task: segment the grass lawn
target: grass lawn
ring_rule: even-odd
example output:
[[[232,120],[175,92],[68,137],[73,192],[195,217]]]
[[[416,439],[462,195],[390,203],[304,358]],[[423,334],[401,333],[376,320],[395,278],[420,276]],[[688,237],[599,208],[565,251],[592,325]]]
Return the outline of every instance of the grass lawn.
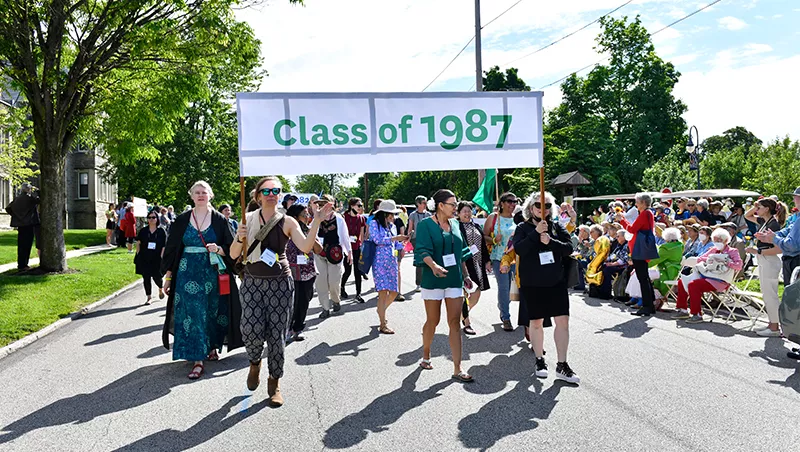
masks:
[[[116,291],[141,277],[134,273],[133,256],[121,249],[114,250],[75,258],[68,261],[69,267],[77,272],[67,274],[36,276],[9,276],[0,274],[0,348],[44,327],[67,315]]]
[[[754,292],[761,292],[760,281],[755,277],[752,282],[748,285],[746,290]],[[784,290],[784,283],[779,281],[778,291],[779,299],[782,297]],[[744,289],[747,284],[747,280],[743,280],[745,281],[740,281],[736,282],[736,286],[740,289]]]
[[[88,246],[105,244],[106,230],[79,230],[64,230],[66,249],[68,251],[83,248]],[[4,231],[0,233],[0,265],[15,262],[17,261],[17,231]],[[35,245],[31,252],[31,258],[37,257]]]

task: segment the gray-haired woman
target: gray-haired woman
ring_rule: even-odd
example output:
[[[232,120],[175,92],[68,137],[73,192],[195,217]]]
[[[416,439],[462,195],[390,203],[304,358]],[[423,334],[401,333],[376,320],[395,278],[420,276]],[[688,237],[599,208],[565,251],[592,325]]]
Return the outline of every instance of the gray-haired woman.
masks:
[[[638,193],[635,198],[635,205],[639,212],[637,219],[631,225],[620,212],[616,214],[616,218],[629,233],[633,234],[632,239],[628,242],[634,269],[642,291],[642,308],[630,314],[637,316],[648,316],[655,313],[654,296],[653,284],[649,277],[648,268],[648,260],[644,259],[636,259],[634,251],[636,240],[643,240],[643,236],[648,234],[653,235],[653,230],[655,226],[655,221],[653,213],[649,209],[651,202],[651,196],[645,193]],[[655,257],[657,257],[657,249],[653,240],[651,251],[655,253]]]

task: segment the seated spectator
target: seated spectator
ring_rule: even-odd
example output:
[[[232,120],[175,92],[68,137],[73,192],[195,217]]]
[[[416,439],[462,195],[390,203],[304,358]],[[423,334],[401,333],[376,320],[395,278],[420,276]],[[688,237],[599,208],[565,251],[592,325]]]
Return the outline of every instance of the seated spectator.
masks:
[[[589,295],[594,297],[593,293],[596,293],[597,289],[603,282],[603,275],[602,268],[605,261],[609,254],[611,243],[607,236],[602,234],[602,228],[597,225],[590,226],[590,236],[593,241],[593,251],[590,262],[587,266],[585,277],[586,282],[590,285]]]
[[[680,271],[683,251],[683,244],[681,241],[681,234],[679,230],[675,228],[668,228],[663,231],[662,236],[665,242],[658,246],[658,251],[659,257],[649,261],[649,267],[657,267],[661,276],[653,281],[654,288],[660,292],[661,297],[656,300],[656,310],[666,301],[666,296],[669,291],[669,287],[663,281],[672,281],[676,279]]]
[[[696,204],[697,209],[693,216],[695,216],[698,222],[702,226],[711,226],[713,223],[711,214],[709,210],[709,204],[708,200],[704,199],[699,199]]]
[[[699,225],[694,224],[690,225],[686,228],[688,239],[685,241],[683,257],[697,257],[698,255],[697,251],[699,244]]]
[[[663,204],[659,204],[655,209],[655,221],[658,223],[667,224],[671,223],[665,207]]]
[[[689,323],[703,323],[702,310],[702,297],[705,292],[721,292],[726,291],[732,281],[727,281],[720,279],[707,277],[696,271],[690,275],[680,277],[678,284],[677,312],[671,318],[676,319],[684,319]],[[713,246],[698,258],[698,264],[707,262],[710,256],[721,254],[727,255],[726,263],[727,267],[735,271],[741,270],[743,264],[738,251],[728,245],[731,238],[726,228],[717,228],[712,235]]]
[[[742,205],[736,202],[731,209],[731,215],[728,217],[727,222],[732,223],[736,226],[736,235],[740,237],[743,236],[744,232],[749,228],[745,219],[745,211]]]
[[[611,299],[614,295],[612,292],[612,284],[615,278],[624,272],[628,270],[630,258],[629,257],[629,248],[625,236],[626,230],[621,230],[616,232],[616,238],[612,245],[609,253],[602,268],[603,279],[596,296],[602,299]]]
[[[655,241],[657,246],[662,244],[666,242],[665,241],[662,236],[663,231],[667,228],[666,224],[662,223],[656,222],[654,231],[655,237]]]
[[[711,239],[712,230],[709,226],[703,226],[699,228],[696,242],[696,246],[693,252],[684,254],[684,257],[697,257],[702,255],[712,247],[713,247],[713,243]]]
[[[735,223],[729,222],[725,222],[720,225],[720,227],[724,228],[728,231],[732,238],[729,244],[729,246],[736,249],[740,253],[740,257],[744,262],[746,255],[746,243],[740,238],[736,235],[738,231],[738,227]]]
[[[591,255],[593,242],[590,239],[590,227],[586,225],[579,225],[576,233],[572,237],[573,248],[576,252],[572,255],[577,259],[579,271],[579,277],[578,284],[572,289],[582,291],[586,289],[584,276],[589,260],[589,256]]]
[[[677,207],[675,213],[674,220],[685,220],[689,218],[691,212],[689,211],[687,205],[690,199],[683,197],[677,200]]]
[[[727,221],[727,219],[722,213],[723,204],[719,201],[715,201],[710,204],[711,222],[711,226],[715,225],[719,225]]]

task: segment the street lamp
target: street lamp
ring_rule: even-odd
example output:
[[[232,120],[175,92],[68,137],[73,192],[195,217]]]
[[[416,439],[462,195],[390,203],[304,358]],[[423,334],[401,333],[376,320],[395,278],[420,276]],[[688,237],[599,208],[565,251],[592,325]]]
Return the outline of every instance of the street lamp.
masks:
[[[686,151],[689,155],[690,163],[690,170],[697,171],[697,190],[701,190],[700,171],[699,159],[700,149],[700,142],[698,129],[694,126],[691,126],[689,130],[689,136]],[[696,146],[692,138],[692,130],[694,130],[697,141]]]

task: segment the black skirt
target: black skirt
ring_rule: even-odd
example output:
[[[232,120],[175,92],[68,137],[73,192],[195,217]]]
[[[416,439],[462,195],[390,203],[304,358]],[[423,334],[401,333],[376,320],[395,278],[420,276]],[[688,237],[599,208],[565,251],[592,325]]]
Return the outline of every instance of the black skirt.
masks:
[[[116,224],[115,222],[111,220],[107,220],[106,227],[107,230],[115,230],[116,226]]]
[[[542,287],[524,286],[520,288],[520,304],[525,303],[528,319],[533,320],[569,315],[569,296],[565,281],[562,280],[558,285],[550,287]]]

